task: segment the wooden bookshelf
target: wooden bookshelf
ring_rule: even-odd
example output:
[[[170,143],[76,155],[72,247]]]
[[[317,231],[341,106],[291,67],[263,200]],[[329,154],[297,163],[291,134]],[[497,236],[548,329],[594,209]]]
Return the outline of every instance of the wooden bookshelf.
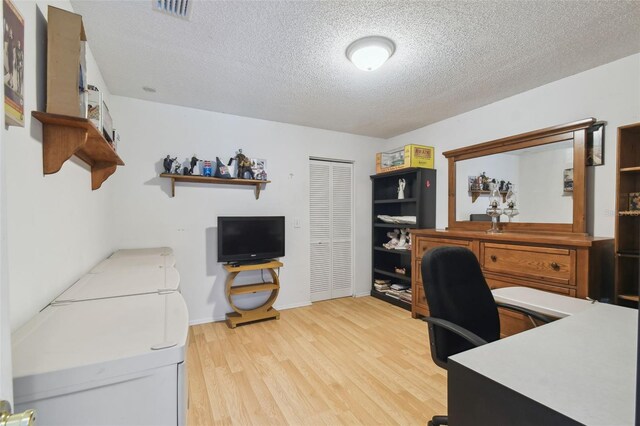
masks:
[[[616,175],[617,182],[616,201],[615,242],[615,303],[631,307],[638,307],[639,296],[638,281],[640,277],[640,265],[638,261],[640,250],[640,210],[630,210],[630,194],[640,192],[640,122],[631,125],[619,127],[618,132]]]

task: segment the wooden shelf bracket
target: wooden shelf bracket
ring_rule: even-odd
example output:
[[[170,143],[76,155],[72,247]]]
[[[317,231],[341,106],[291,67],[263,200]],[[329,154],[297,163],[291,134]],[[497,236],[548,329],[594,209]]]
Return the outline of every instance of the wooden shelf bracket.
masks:
[[[43,124],[43,171],[45,175],[57,173],[65,162],[74,155],[83,161],[91,167],[91,182],[92,190],[98,189],[106,179],[114,173],[118,165],[124,165],[124,163],[94,125],[86,118],[77,117],[33,111],[31,115]]]
[[[68,128],[64,126],[53,124],[43,124],[43,168],[44,174],[53,174],[59,171],[64,163],[75,154],[80,148],[86,144],[88,137],[86,130],[79,128]],[[61,140],[65,140],[65,143],[60,143]]]

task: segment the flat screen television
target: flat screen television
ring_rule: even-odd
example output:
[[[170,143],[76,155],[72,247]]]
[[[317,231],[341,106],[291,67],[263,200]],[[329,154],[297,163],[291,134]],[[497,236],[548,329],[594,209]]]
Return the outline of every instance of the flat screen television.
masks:
[[[249,263],[258,263],[274,258],[285,256],[285,235],[284,216],[226,217],[218,217],[218,262]]]

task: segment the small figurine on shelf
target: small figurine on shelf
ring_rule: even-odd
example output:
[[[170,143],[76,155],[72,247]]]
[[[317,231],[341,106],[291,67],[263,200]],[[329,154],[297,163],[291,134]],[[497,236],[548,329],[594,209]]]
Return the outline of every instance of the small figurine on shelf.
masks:
[[[192,175],[191,170],[191,161],[187,156],[184,161],[182,163],[182,175],[187,176],[188,176]]]
[[[189,175],[193,175],[194,173],[194,169],[197,164],[200,160],[194,155],[195,156],[192,156],[190,163]]]
[[[406,184],[406,183],[405,179],[399,179],[398,184],[398,199],[403,199],[405,198],[404,191]]]
[[[219,158],[220,157],[216,157],[216,165],[215,169],[214,176],[218,178],[230,179],[232,177],[231,176],[228,169],[226,165],[225,166]]]
[[[204,160],[203,162],[203,166],[202,175],[205,176],[211,177],[213,172],[211,160]]]
[[[242,149],[240,149],[236,152],[236,156],[230,159],[227,166],[231,166],[232,162],[236,161],[237,174],[237,178],[242,179],[255,179],[254,173],[251,167],[251,162],[247,156],[242,153]]]
[[[163,166],[166,174],[167,173],[171,173],[173,163],[177,160],[177,157],[173,158],[170,157],[170,155],[167,155],[163,161]]]
[[[406,275],[406,268],[404,267],[396,267],[398,266],[394,267],[395,273],[403,275]]]
[[[398,239],[398,243],[395,249],[400,250],[407,250],[407,237],[408,229],[404,228],[400,230],[400,235]]]
[[[174,161],[174,174],[180,174],[180,170],[181,166],[180,162],[176,161],[175,160],[177,160],[177,156],[176,158]]]
[[[398,239],[399,231],[398,229],[394,229],[394,231],[391,231],[387,233],[387,235],[390,239],[390,241],[386,243],[383,244],[383,247],[390,250],[395,249],[398,244],[399,240]]]

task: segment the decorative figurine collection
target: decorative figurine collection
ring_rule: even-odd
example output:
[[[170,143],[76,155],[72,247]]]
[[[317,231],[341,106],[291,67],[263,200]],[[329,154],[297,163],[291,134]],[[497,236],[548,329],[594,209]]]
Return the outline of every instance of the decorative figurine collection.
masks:
[[[265,170],[265,160],[259,159],[251,160],[243,153],[242,149],[238,149],[235,156],[230,159],[226,166],[217,156],[215,162],[208,160],[201,160],[194,154],[190,159],[188,158],[181,164],[176,157],[166,156],[162,161],[164,173],[182,175],[188,176],[192,175],[213,176],[220,178],[231,179],[231,178],[267,180],[267,174]],[[236,169],[235,176],[232,176],[229,168],[235,160]]]
[[[491,191],[491,184],[496,184],[498,192],[504,192],[508,191],[509,185],[511,185],[511,181],[500,180],[493,178],[488,177],[484,171],[481,175],[475,176],[469,176],[468,181],[469,191]]]
[[[408,228],[403,228],[401,229],[395,229],[387,233],[387,236],[391,239],[386,243],[381,244],[383,247],[389,250],[411,250],[411,236]]]

